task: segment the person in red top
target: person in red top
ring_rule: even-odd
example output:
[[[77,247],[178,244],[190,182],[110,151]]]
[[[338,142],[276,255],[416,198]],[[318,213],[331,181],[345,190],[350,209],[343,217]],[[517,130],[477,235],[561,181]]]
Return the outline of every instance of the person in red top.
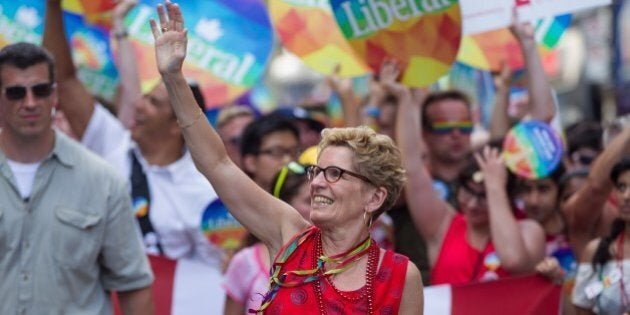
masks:
[[[270,288],[260,309],[253,312],[269,314],[337,314],[345,309],[364,309],[363,314],[423,314],[422,282],[419,270],[405,258],[391,258],[392,254],[376,246],[369,236],[369,228],[379,215],[392,207],[399,195],[405,179],[399,152],[389,137],[377,134],[367,127],[324,129],[319,146],[317,164],[310,167],[307,172],[310,182],[311,207],[310,222],[289,205],[277,199],[257,185],[230,160],[220,138],[196,105],[194,98],[182,72],[182,66],[186,55],[187,33],[179,5],[166,1],[165,6],[157,5],[160,26],[152,19],[151,27],[154,38],[158,69],[168,92],[169,98],[197,168],[210,182],[232,215],[267,246],[271,257],[277,257],[272,264],[272,275]]]
[[[396,81],[400,71],[395,63],[388,62],[383,65],[380,76],[385,85],[398,99],[397,129],[396,134],[402,157],[409,179],[406,184],[406,201],[415,224],[426,241],[430,265],[433,269],[431,283],[436,284],[446,283],[453,284],[460,284],[499,278],[506,275],[522,274],[534,271],[536,264],[543,259],[545,239],[543,230],[539,224],[530,219],[517,220],[514,216],[507,191],[508,172],[497,149],[487,147],[475,154],[475,159],[460,174],[460,186],[456,194],[460,208],[459,212],[441,199],[433,188],[431,177],[421,158],[421,107],[424,92],[417,89],[414,95],[406,88]]]

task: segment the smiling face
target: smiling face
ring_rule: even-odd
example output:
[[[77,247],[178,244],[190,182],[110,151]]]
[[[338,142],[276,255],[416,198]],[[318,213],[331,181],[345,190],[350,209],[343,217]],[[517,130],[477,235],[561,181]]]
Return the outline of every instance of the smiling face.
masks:
[[[371,196],[375,188],[361,179],[344,173],[338,181],[331,183],[325,179],[323,171],[312,179],[310,188],[311,200],[311,210],[310,219],[316,225],[322,228],[333,226],[343,226],[347,224],[363,224],[363,213],[365,212]],[[352,172],[359,173],[353,160],[354,154],[351,149],[346,147],[334,146],[329,146],[322,151],[319,157],[318,166],[324,168],[331,166],[336,166]]]
[[[133,140],[139,143],[146,142],[152,142],[156,139],[162,139],[166,136],[173,135],[179,137],[181,135],[170,132],[177,128],[176,119],[171,108],[167,90],[164,84],[161,83],[135,103],[134,125],[131,129]]]
[[[52,109],[56,106],[57,100],[56,88],[51,85],[48,65],[44,62],[42,62],[23,69],[14,66],[8,65],[3,66],[0,71],[0,82],[2,82],[0,100],[0,115],[3,121],[3,133],[7,136],[12,137],[21,141],[36,141],[45,137],[50,138],[53,132],[51,128],[52,122]],[[7,89],[22,89],[19,87],[26,87],[26,92],[20,99],[16,96],[8,95]],[[40,86],[47,85],[52,90],[47,90],[45,94],[32,87],[36,86]]]

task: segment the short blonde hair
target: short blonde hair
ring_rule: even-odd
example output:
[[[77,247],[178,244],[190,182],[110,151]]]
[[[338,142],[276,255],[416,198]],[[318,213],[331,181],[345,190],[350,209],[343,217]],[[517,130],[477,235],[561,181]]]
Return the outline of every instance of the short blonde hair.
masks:
[[[326,148],[330,146],[342,146],[350,148],[354,153],[354,159],[358,168],[358,172],[368,178],[376,187],[384,187],[387,192],[387,196],[383,204],[374,214],[374,219],[384,212],[392,208],[400,194],[406,178],[405,171],[402,165],[400,152],[390,137],[377,133],[369,127],[363,126],[358,127],[342,128],[327,128],[322,131],[322,139],[319,145],[318,156]]]

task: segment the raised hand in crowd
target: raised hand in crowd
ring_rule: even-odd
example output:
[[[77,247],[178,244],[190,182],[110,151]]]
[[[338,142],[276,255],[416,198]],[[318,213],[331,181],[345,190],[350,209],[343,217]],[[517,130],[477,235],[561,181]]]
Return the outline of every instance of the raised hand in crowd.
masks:
[[[583,257],[583,252],[586,246],[592,239],[607,234],[611,223],[617,215],[617,209],[612,205],[608,203],[614,185],[609,176],[612,167],[625,156],[630,155],[630,124],[626,124],[622,130],[592,164],[585,183],[565,201],[560,206],[565,215],[570,233],[569,239],[576,257]]]
[[[535,29],[531,23],[518,21],[517,9],[513,8],[513,15],[512,24],[509,29],[518,41],[525,61],[526,78],[529,98],[529,114],[531,119],[544,121],[549,123],[556,114],[555,102],[551,85],[544,71],[543,65],[538,51],[538,47],[535,38]]]
[[[358,126],[363,124],[362,111],[363,107],[361,98],[354,92],[353,86],[351,78],[343,78],[339,75],[341,70],[342,64],[337,64],[332,74],[326,78],[326,82],[332,91],[336,93],[339,98],[341,104],[344,122],[344,126],[351,127]]]
[[[117,0],[116,5],[112,12],[112,28],[111,32],[116,46],[116,59],[119,76],[120,81],[118,85],[118,91],[115,103],[115,109],[118,118],[126,128],[131,128],[134,123],[134,102],[137,102],[142,96],[140,77],[138,67],[138,57],[131,42],[125,25],[124,20],[128,13],[136,6],[138,0]]]
[[[427,243],[429,258],[432,269],[432,283],[465,283],[524,273],[533,271],[536,263],[541,260],[544,254],[544,235],[541,227],[531,220],[516,220],[513,215],[506,189],[507,172],[497,150],[488,148],[476,156],[477,163],[471,161],[460,176],[460,187],[456,194],[461,208],[461,215],[446,202],[440,199],[432,184],[432,178],[422,161],[422,151],[419,146],[421,130],[421,111],[418,105],[411,102],[400,102],[397,116],[396,133],[403,160],[409,178],[405,187],[407,192],[407,204],[417,228]],[[494,254],[500,263],[497,268],[489,268],[482,266],[476,261],[461,260],[461,255],[469,257],[467,253],[454,253],[455,248],[466,248],[479,262]]]
[[[508,64],[504,60],[501,64],[500,72],[494,76],[495,91],[495,101],[489,126],[490,130],[490,140],[502,139],[507,133],[511,127],[511,118],[509,115],[510,97],[510,93],[512,77],[512,71]]]
[[[236,219],[267,246],[271,258],[282,252],[283,264],[272,264],[275,277],[262,307],[272,310],[279,306],[286,312],[302,310],[306,307],[318,308],[330,299],[336,299],[336,290],[320,290],[322,281],[343,291],[351,291],[366,287],[368,297],[367,302],[368,313],[377,313],[384,309],[403,314],[421,314],[423,306],[421,277],[418,269],[404,257],[393,260],[395,254],[378,248],[369,237],[369,227],[378,216],[393,205],[402,188],[404,173],[397,152],[390,139],[365,127],[324,130],[316,167],[312,166],[308,172],[311,183],[311,219],[313,226],[288,204],[275,198],[257,185],[229,159],[218,135],[195,104],[193,96],[181,71],[186,52],[187,33],[179,6],[167,1],[164,6],[158,5],[159,24],[152,20],[151,27],[154,38],[158,69],[166,86],[172,107],[181,126],[186,141],[197,167],[213,185],[221,199]],[[317,298],[307,301],[308,306],[291,304],[295,287],[280,286],[279,281],[298,281],[300,291],[305,290]],[[315,263],[323,255],[335,255],[339,253],[350,253],[354,268],[334,270],[338,261]],[[379,262],[392,267],[392,277],[386,282],[372,281]],[[295,270],[311,271],[315,278],[309,283],[301,277],[293,278]],[[403,293],[393,300],[394,309],[389,308],[390,297],[384,291],[396,289]],[[347,312],[358,302],[345,301],[342,306]],[[328,270],[337,273],[333,279],[321,279]],[[301,254],[311,258],[299,259]],[[353,251],[367,246],[367,250]],[[299,246],[290,246],[295,240]]]

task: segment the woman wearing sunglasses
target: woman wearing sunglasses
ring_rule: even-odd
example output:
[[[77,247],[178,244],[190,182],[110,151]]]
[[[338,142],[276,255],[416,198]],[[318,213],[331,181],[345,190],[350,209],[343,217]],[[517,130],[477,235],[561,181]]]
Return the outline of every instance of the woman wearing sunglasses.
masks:
[[[156,21],[151,21],[151,28],[154,35],[158,69],[166,85],[173,108],[181,125],[188,146],[198,168],[209,180],[233,216],[266,245],[273,260],[270,287],[258,313],[305,314],[355,313],[368,314],[422,314],[423,301],[421,277],[417,268],[407,258],[379,248],[369,237],[369,228],[374,219],[394,205],[405,180],[399,153],[389,137],[378,135],[368,127],[325,130],[319,146],[318,165],[309,168],[311,202],[310,223],[289,205],[275,198],[250,180],[228,157],[220,139],[196,105],[182,72],[182,65],[186,54],[187,34],[179,6],[167,1],[165,7],[158,4],[159,27]]]

